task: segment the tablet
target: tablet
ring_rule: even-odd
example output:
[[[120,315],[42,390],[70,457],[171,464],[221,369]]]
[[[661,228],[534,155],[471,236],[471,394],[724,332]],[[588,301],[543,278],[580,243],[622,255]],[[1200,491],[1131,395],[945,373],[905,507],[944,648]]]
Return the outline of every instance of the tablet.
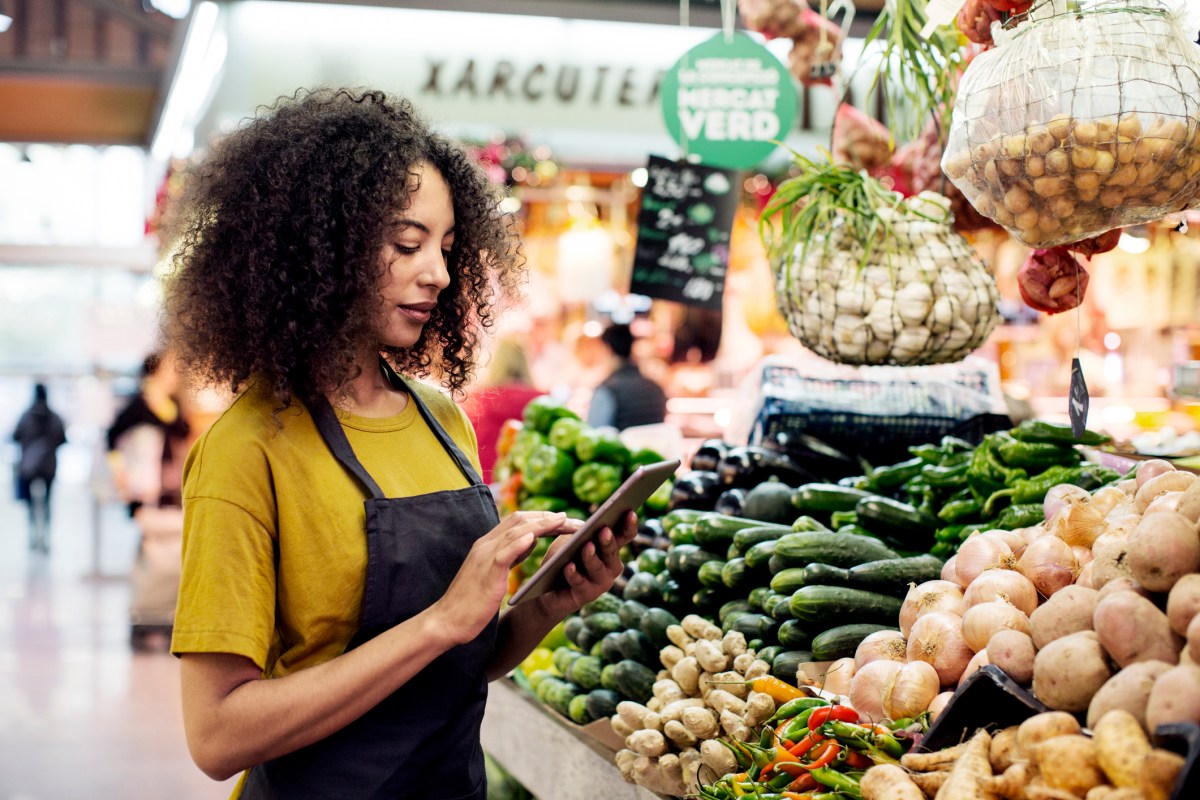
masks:
[[[552,556],[547,557],[534,575],[521,585],[508,601],[510,606],[542,594],[555,588],[564,567],[577,556],[584,545],[604,527],[614,528],[623,515],[630,510],[636,511],[681,465],[678,459],[639,466],[623,483]]]

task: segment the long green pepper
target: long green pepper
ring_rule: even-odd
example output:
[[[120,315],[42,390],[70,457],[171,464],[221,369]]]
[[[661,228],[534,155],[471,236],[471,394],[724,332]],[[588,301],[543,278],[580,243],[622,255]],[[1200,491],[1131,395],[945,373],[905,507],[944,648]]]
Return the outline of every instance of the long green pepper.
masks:
[[[825,705],[829,705],[829,701],[821,697],[799,697],[786,702],[777,709],[767,722],[776,722],[793,717],[804,711]]]

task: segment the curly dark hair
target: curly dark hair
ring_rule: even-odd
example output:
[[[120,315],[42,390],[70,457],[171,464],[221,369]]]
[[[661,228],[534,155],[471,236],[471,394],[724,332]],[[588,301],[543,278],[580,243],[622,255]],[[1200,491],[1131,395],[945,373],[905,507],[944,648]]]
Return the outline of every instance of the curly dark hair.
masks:
[[[435,376],[451,392],[458,393],[472,377],[480,334],[493,324],[496,301],[516,298],[524,266],[513,222],[499,210],[499,191],[460,145],[433,131],[410,102],[371,90],[317,89],[282,98],[247,125],[221,139],[186,178],[183,203],[172,231],[178,245],[165,286],[164,336],[178,354],[181,369],[201,383],[241,390],[251,378],[269,381],[282,408],[296,395],[303,400],[321,393],[342,393],[359,371],[355,357],[374,344],[370,322],[378,307],[378,283],[385,268],[378,257],[395,210],[408,204],[420,163],[429,163],[444,177],[451,191],[456,233],[449,265],[450,281],[419,340],[408,349],[384,348],[395,369],[419,377]]]

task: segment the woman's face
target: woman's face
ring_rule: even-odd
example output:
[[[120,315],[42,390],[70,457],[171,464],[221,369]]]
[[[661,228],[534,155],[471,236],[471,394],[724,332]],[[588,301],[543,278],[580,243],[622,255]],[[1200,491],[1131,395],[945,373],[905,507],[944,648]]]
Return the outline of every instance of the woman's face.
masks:
[[[381,345],[399,348],[411,347],[417,342],[441,291],[449,285],[448,261],[454,238],[455,219],[449,186],[439,172],[429,164],[420,164],[415,170],[419,187],[409,195],[409,206],[397,211],[380,255],[385,268],[379,287],[381,305],[375,323],[375,331]]]

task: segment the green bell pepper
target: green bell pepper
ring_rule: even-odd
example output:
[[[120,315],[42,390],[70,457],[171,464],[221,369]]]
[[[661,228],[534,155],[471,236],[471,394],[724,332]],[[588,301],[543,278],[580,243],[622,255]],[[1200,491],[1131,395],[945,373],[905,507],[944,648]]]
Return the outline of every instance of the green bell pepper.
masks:
[[[519,502],[519,510],[528,511],[562,512],[567,510],[568,506],[568,501],[560,497],[537,495],[532,495]]]
[[[516,434],[509,455],[512,465],[519,471],[523,473],[527,472],[527,457],[537,447],[546,443],[545,436],[530,428],[524,428]]]
[[[560,417],[554,421],[549,430],[548,436],[550,444],[569,453],[574,451],[579,434],[588,427],[586,422],[580,419],[572,417]]]
[[[645,502],[644,507],[651,515],[658,516],[666,513],[669,509],[671,496],[673,488],[673,480],[667,480],[655,490]]]
[[[524,472],[524,485],[533,495],[553,495],[560,496],[570,491],[576,464],[573,458],[567,453],[549,444],[543,444],[535,447],[526,458],[526,468]]]
[[[542,395],[531,400],[525,407],[523,411],[523,420],[526,427],[544,435],[548,434],[554,422],[562,417],[579,419],[577,414],[569,409],[561,402],[548,395]]]
[[[612,429],[597,429],[593,428],[580,432],[576,441],[575,454],[581,462],[587,463],[594,462],[603,462],[623,467],[629,461],[630,453],[628,449],[620,439],[616,431]]]
[[[573,472],[571,483],[576,496],[585,503],[594,504],[602,503],[621,485],[623,478],[622,468],[618,465],[600,462],[584,463]]]
[[[641,448],[631,453],[628,459],[627,468],[631,471],[642,465],[656,463],[666,460],[661,454],[649,448]]]

